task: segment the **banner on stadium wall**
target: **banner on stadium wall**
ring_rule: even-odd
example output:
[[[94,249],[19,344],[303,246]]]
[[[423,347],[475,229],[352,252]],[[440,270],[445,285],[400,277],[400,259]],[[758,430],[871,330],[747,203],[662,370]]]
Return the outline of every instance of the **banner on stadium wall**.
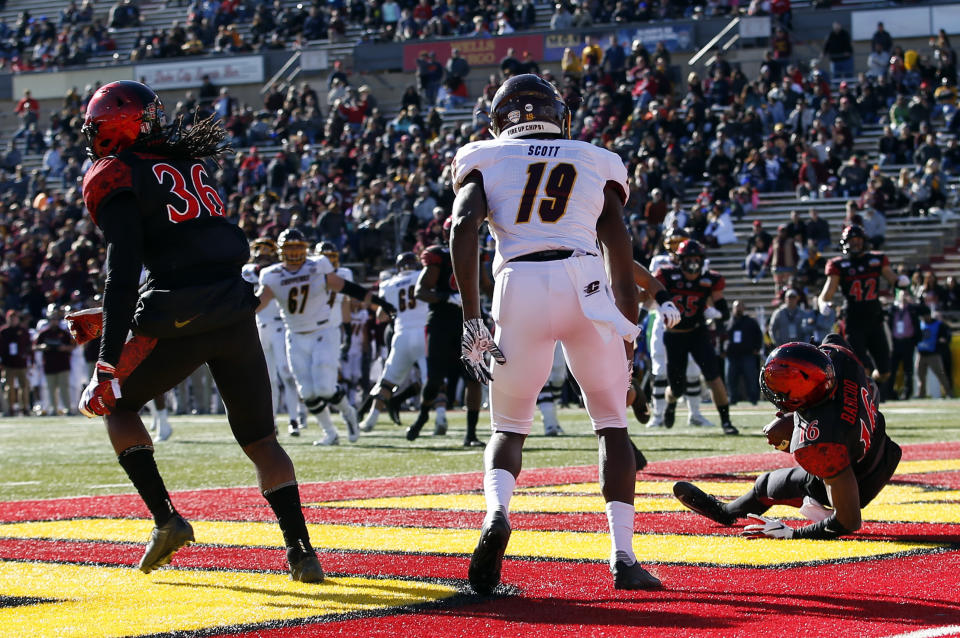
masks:
[[[180,61],[162,64],[136,65],[135,76],[156,90],[199,87],[203,76],[207,74],[215,85],[227,85],[261,83],[264,79],[262,56],[244,56],[240,57],[208,58],[194,61]]]
[[[609,36],[615,33],[619,42],[629,51],[633,41],[640,40],[648,50],[653,50],[659,41],[663,41],[669,51],[690,50],[692,42],[692,30],[690,26],[677,25],[667,26],[647,27],[632,29],[620,29],[614,32],[601,32],[585,34],[569,33],[546,35],[545,40],[543,62],[561,61],[564,49],[569,48],[579,56],[585,45],[585,38],[588,34],[603,50],[609,45]]]
[[[404,45],[403,50],[403,70],[415,72],[417,59],[423,51],[434,51],[438,62],[445,64],[450,57],[452,49],[457,48],[471,66],[498,65],[507,54],[507,49],[514,48],[515,56],[520,59],[524,51],[529,52],[533,59],[539,62],[544,60],[544,36],[510,36],[486,38],[475,38],[422,42]]]

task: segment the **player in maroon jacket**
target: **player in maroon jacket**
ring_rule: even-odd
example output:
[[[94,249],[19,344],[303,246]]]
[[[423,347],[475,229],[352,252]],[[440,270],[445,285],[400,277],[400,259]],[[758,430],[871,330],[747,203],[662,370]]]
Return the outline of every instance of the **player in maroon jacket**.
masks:
[[[80,409],[87,417],[102,416],[119,461],[154,517],[155,526],[139,565],[146,574],[168,563],[177,549],[194,541],[193,527],[176,511],[155,463],[152,442],[138,414],[145,402],[179,383],[200,365],[208,365],[224,402],[233,436],[256,466],[260,489],[278,518],[286,545],[291,578],[305,582],[322,582],[323,572],[308,537],[292,462],[276,440],[269,377],[254,318],[257,302],[252,286],[241,277],[241,269],[250,255],[245,234],[226,218],[214,177],[214,159],[228,151],[223,128],[211,118],[194,124],[188,131],[181,120],[167,128],[160,99],[150,88],[138,82],[120,81],[101,86],[88,104],[83,130],[94,162],[84,178],[83,197],[91,217],[103,233],[107,245],[100,352],[94,376],[81,398]],[[125,365],[131,349],[138,349],[136,367]],[[145,285],[138,289],[142,266],[149,272]],[[125,345],[131,329],[135,338]]]

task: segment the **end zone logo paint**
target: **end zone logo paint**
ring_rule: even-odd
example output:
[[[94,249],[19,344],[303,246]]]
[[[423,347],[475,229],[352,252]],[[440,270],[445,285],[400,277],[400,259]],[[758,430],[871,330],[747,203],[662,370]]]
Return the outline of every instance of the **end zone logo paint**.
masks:
[[[881,636],[960,625],[960,444],[908,446],[896,478],[863,513],[864,528],[842,541],[752,540],[739,537],[740,526],[726,528],[685,510],[670,494],[674,480],[689,480],[726,500],[744,493],[758,472],[790,463],[790,456],[781,453],[655,463],[638,476],[635,548],[640,561],[665,582],[665,590],[653,592],[614,591],[607,563],[610,541],[594,467],[525,471],[510,507],[513,529],[499,594],[485,599],[472,594],[464,580],[485,508],[478,474],[305,485],[302,489],[311,535],[329,579],[321,585],[294,584],[287,575],[280,534],[256,489],[207,490],[174,494],[179,509],[194,525],[198,544],[179,551],[171,566],[145,576],[135,568],[152,525],[137,497],[130,495],[0,504],[0,636],[211,636],[402,635],[408,636],[552,635],[574,631],[579,635],[719,636],[735,634]],[[773,508],[768,514],[799,525],[797,509]]]

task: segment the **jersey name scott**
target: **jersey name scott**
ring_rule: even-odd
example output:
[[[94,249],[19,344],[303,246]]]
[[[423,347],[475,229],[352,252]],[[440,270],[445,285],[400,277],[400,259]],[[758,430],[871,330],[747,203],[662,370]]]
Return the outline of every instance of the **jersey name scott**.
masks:
[[[548,157],[555,157],[559,154],[560,146],[551,146],[531,145],[528,148],[527,156]]]

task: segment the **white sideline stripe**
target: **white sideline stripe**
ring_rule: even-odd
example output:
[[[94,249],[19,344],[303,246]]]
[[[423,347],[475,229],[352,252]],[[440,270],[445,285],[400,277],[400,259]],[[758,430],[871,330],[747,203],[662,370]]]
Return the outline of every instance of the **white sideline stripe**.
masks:
[[[126,487],[130,485],[129,483],[116,483],[112,484],[100,484],[88,486],[92,489],[122,487]]]
[[[9,486],[16,486],[31,485],[40,484],[40,481],[16,481],[10,482],[0,483],[0,485]]]
[[[960,625],[947,626],[925,629],[912,632],[888,636],[885,638],[932,638],[954,634],[960,634]]]

